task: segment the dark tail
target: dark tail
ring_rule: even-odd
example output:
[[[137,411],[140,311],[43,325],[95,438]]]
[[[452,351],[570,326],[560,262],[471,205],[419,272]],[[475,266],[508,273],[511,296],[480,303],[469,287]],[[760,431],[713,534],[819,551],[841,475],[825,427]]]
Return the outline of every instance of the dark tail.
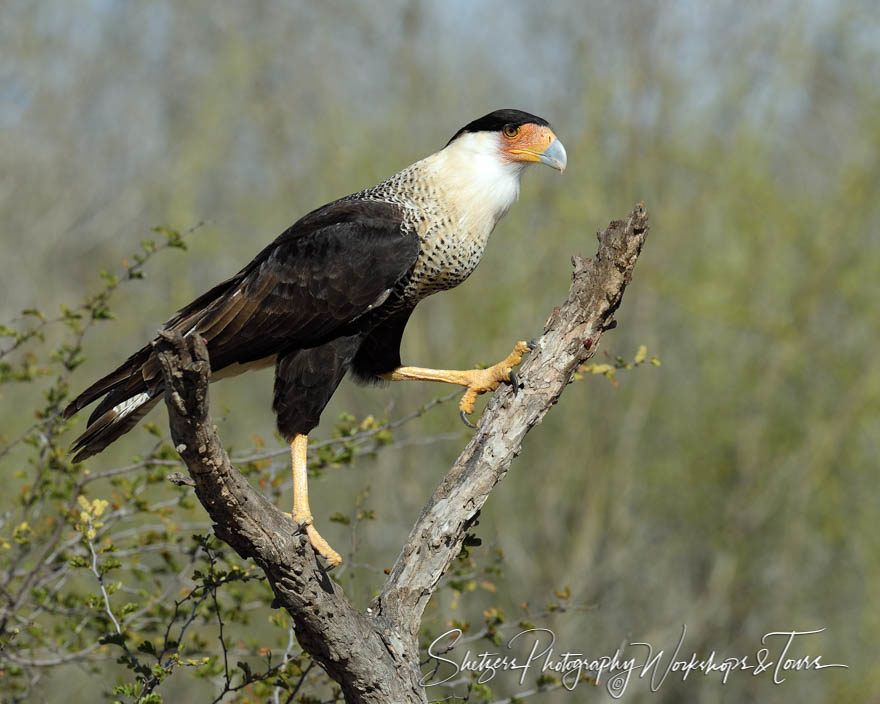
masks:
[[[160,399],[163,392],[161,376],[157,374],[158,366],[150,344],[137,352],[118,368],[86,389],[67,406],[64,412],[65,419],[103,396],[99,404],[89,417],[86,429],[74,442],[72,449],[75,454],[73,461],[78,462],[100,452],[113,442],[133,428]]]

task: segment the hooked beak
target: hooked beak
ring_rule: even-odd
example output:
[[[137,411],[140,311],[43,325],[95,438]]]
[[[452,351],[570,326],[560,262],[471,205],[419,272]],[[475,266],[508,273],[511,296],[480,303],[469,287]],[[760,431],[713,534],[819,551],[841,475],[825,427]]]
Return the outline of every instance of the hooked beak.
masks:
[[[564,146],[558,139],[554,139],[548,147],[544,151],[539,154],[540,162],[563,173],[567,164],[567,155]]]

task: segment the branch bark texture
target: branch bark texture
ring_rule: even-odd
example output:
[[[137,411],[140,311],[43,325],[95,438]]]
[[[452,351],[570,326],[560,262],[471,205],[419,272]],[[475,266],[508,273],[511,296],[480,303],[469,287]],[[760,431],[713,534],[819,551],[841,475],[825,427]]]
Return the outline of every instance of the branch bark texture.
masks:
[[[566,301],[552,311],[536,346],[518,372],[522,387],[516,396],[508,386],[497,391],[483,412],[474,436],[431,497],[412,530],[382,590],[366,613],[356,610],[318,564],[305,536],[289,518],[252,487],[229,461],[208,413],[209,362],[206,347],[199,336],[162,335],[156,343],[166,382],[166,400],[173,439],[191,475],[198,498],[212,517],[215,533],[243,557],[252,559],[263,569],[276,596],[275,604],[291,613],[300,645],[341,685],[347,702],[377,704],[426,702],[419,669],[418,633],[423,611],[446,569],[459,553],[467,533],[494,486],[505,476],[528,431],[539,423],[572,378],[577,367],[595,353],[601,336],[610,328],[648,231],[648,216],[642,203],[623,221],[614,221],[598,235],[600,249],[592,259],[573,257],[573,279]]]

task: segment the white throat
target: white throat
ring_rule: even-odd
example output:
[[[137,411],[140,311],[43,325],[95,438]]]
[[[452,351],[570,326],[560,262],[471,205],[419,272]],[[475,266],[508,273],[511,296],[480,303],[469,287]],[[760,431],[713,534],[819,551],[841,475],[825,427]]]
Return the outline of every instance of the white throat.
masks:
[[[505,160],[500,149],[499,134],[491,132],[464,133],[445,148],[425,160],[454,210],[459,220],[456,224],[478,236],[487,237],[498,222],[518,198],[522,171],[525,163]]]

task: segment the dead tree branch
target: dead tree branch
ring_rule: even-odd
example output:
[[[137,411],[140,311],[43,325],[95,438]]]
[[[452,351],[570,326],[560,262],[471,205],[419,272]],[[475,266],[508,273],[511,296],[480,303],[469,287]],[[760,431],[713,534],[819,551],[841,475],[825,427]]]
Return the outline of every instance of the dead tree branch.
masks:
[[[283,512],[252,488],[230,462],[209,416],[207,391],[210,371],[206,347],[200,338],[163,335],[156,343],[166,382],[166,398],[173,440],[188,468],[198,496],[213,521],[215,533],[243,557],[253,559],[263,569],[275,593],[275,603],[291,614],[299,642],[341,686],[347,702],[384,704],[426,701],[418,665],[418,632],[424,608],[453,559],[459,554],[467,532],[494,486],[506,474],[528,430],[539,423],[570,381],[577,366],[593,355],[604,332],[614,326],[614,317],[649,229],[645,207],[639,203],[625,221],[615,221],[598,234],[599,250],[593,259],[574,257],[573,279],[567,300],[552,312],[535,349],[519,371],[522,387],[516,396],[505,386],[494,395],[481,418],[475,435],[431,497],[415,525],[380,595],[365,614],[356,610],[320,568],[306,538]]]

